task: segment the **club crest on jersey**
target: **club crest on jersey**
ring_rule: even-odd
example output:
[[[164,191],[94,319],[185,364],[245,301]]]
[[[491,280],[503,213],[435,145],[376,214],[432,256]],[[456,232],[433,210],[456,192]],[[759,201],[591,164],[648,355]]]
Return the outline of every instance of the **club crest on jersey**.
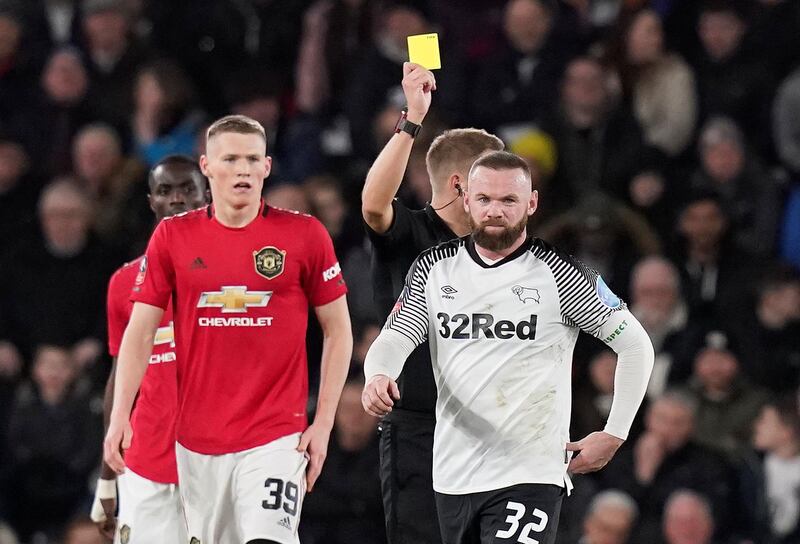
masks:
[[[201,544],[200,540],[197,538],[196,537],[192,537],[189,544]]]
[[[273,246],[267,246],[254,253],[255,267],[258,274],[270,280],[280,275],[284,269],[284,263],[286,252]]]
[[[126,525],[122,525],[120,529],[120,540],[121,544],[127,544],[130,540],[130,536],[131,530],[130,526]]]
[[[532,301],[536,303],[540,303],[540,294],[537,288],[529,288],[523,287],[519,285],[514,285],[511,290],[517,296],[522,303],[527,303],[528,301]]]

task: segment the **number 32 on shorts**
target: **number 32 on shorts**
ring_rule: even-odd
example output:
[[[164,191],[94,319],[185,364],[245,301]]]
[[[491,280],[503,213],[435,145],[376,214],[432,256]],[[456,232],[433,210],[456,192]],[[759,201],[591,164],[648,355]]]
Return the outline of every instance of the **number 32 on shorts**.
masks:
[[[539,544],[538,540],[532,538],[531,533],[540,533],[544,531],[547,525],[549,518],[546,512],[535,507],[531,514],[535,521],[531,521],[524,525],[517,535],[520,526],[520,522],[526,513],[526,507],[521,503],[509,501],[505,509],[513,513],[506,517],[505,522],[510,526],[506,529],[497,531],[494,537],[502,539],[511,539],[517,536],[516,541],[522,544]]]

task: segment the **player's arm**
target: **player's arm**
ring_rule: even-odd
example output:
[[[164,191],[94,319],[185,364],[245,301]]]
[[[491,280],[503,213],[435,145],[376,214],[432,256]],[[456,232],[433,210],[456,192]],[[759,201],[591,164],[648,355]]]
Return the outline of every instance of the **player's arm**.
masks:
[[[131,446],[132,430],[129,422],[134,400],[148,365],[156,331],[164,313],[162,308],[139,302],[135,302],[133,308],[130,320],[123,336],[119,354],[113,395],[113,405],[110,416],[109,425],[104,444],[104,460],[118,475],[124,471],[124,461],[119,448],[126,449]]]
[[[333,301],[314,308],[323,333],[323,345],[321,363],[321,375],[316,412],[313,424],[302,434],[298,450],[307,452],[309,463],[306,473],[307,489],[311,492],[320,473],[326,457],[329,437],[333,426],[336,411],[349,368],[353,346],[352,331],[346,297],[343,295]]]
[[[584,473],[598,470],[607,464],[627,437],[631,426],[645,394],[654,362],[654,351],[651,340],[642,326],[628,309],[615,311],[596,332],[596,336],[612,348],[617,354],[612,407],[604,431],[600,433],[593,433],[579,441],[568,445],[569,450],[582,452],[570,464],[570,470],[576,473]]]
[[[413,138],[407,133],[402,131],[393,135],[376,159],[368,173],[362,195],[362,215],[369,228],[380,234],[385,233],[391,226],[393,219],[392,201],[400,187],[413,146]],[[407,119],[416,124],[421,124],[430,107],[431,99],[431,91],[436,89],[436,82],[432,73],[419,65],[407,62],[403,66],[403,76],[402,85],[408,106]]]
[[[406,360],[416,347],[424,342],[428,335],[429,322],[425,289],[425,278],[420,270],[419,256],[408,273],[403,291],[389,316],[383,329],[371,346],[365,358],[364,369],[366,381],[362,396],[362,404],[366,412],[376,417],[381,417],[391,411],[394,403],[400,396],[396,381],[402,370]]]

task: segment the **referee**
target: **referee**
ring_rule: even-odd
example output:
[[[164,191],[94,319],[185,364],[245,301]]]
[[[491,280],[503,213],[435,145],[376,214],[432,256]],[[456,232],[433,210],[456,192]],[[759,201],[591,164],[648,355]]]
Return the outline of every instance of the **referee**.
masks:
[[[368,174],[362,196],[362,213],[368,234],[374,248],[372,270],[375,299],[382,316],[388,316],[403,287],[406,275],[412,263],[421,252],[442,242],[467,234],[470,230],[468,216],[464,210],[462,199],[470,166],[482,153],[504,149],[503,142],[495,136],[478,129],[457,129],[446,131],[434,140],[425,156],[432,189],[431,203],[421,210],[410,210],[394,198],[401,184],[414,141],[431,104],[431,92],[437,88],[433,73],[416,64],[404,63],[402,85],[409,110],[399,118],[396,132],[378,156]],[[432,457],[436,394],[428,346],[424,343],[412,353],[398,382],[402,394],[393,411],[382,420],[380,427],[380,469],[387,533],[390,544],[439,544],[441,540],[432,485]]]

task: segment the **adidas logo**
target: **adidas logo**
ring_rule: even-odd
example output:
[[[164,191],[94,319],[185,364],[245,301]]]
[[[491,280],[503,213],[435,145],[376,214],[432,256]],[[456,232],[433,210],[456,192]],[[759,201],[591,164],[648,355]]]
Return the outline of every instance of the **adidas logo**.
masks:
[[[190,269],[206,269],[207,267],[202,259],[203,258],[198,257],[196,258],[195,258],[190,267]]]
[[[289,517],[290,516],[286,516],[280,520],[277,524],[282,527],[292,532],[292,528],[291,521]]]

